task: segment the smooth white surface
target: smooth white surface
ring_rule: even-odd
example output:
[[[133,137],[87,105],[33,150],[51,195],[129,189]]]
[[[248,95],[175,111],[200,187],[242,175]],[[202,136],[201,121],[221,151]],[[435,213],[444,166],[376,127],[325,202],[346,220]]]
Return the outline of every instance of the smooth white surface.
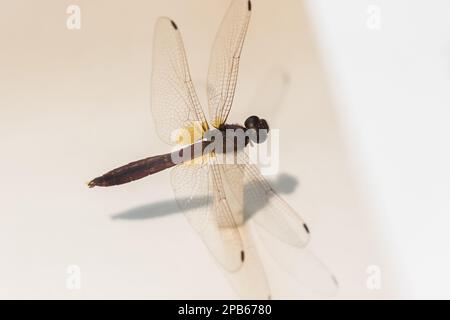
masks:
[[[405,281],[402,296],[418,298],[450,298],[450,252],[447,247],[450,242],[448,228],[450,221],[450,150],[449,146],[450,128],[448,124],[450,117],[450,21],[448,17],[450,6],[449,1],[328,1],[309,1],[309,6],[314,13],[316,30],[320,40],[322,56],[333,75],[333,91],[339,100],[340,118],[346,123],[345,127],[360,163],[360,175],[366,179],[366,185],[371,192],[372,203],[377,207],[377,228],[391,250],[391,257],[400,264]],[[376,5],[381,11],[381,28],[375,31],[365,27],[370,14],[367,10],[370,5]]]

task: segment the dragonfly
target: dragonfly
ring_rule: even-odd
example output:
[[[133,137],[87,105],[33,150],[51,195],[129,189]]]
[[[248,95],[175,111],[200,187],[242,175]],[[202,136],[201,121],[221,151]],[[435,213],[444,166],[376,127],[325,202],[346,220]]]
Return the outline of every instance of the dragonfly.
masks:
[[[284,244],[296,248],[304,248],[310,239],[310,230],[306,223],[289,204],[278,195],[261,173],[256,164],[250,161],[247,150],[250,146],[265,143],[270,129],[266,120],[253,115],[247,118],[243,125],[226,123],[232,107],[238,76],[240,58],[252,11],[251,0],[233,0],[220,26],[213,45],[207,77],[208,121],[198,99],[191,77],[183,42],[178,25],[170,18],[162,17],[157,20],[154,33],[151,90],[151,107],[156,129],[161,140],[174,147],[184,145],[175,151],[138,160],[110,171],[88,182],[89,187],[106,187],[124,184],[156,173],[171,168],[171,180],[176,200],[191,225],[201,237],[211,253],[228,274],[237,274],[245,269],[247,278],[242,280],[251,297],[270,298],[270,290],[263,267],[246,225],[249,217],[266,236],[272,237]],[[231,164],[220,162],[220,155],[231,155],[235,161]],[[173,133],[181,129],[188,133],[181,138]],[[236,137],[238,132],[245,135],[239,145]]]

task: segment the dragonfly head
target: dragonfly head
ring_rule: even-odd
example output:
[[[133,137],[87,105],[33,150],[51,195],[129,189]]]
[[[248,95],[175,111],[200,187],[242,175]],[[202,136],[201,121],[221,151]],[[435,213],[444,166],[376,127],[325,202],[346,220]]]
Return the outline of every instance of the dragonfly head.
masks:
[[[269,131],[269,126],[266,120],[253,115],[253,116],[248,117],[245,122],[244,125],[247,130],[252,130],[249,136],[251,141],[255,142],[256,143],[262,143],[267,139],[267,135]]]

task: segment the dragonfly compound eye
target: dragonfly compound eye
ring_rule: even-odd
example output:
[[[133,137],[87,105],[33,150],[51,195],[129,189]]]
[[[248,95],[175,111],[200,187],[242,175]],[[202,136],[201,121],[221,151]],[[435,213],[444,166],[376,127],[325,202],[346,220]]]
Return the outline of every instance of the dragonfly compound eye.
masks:
[[[258,126],[260,121],[259,117],[255,116],[251,116],[247,118],[244,124],[244,126],[248,129],[258,129]]]
[[[265,130],[268,132],[270,131],[269,126],[266,120],[265,119],[261,119],[259,120],[258,129]]]
[[[267,139],[267,135],[269,131],[269,126],[266,120],[264,119],[260,119],[260,118],[256,116],[252,116],[248,118],[247,119],[244,124],[247,129],[248,137],[249,135],[250,140],[256,143],[262,143]]]

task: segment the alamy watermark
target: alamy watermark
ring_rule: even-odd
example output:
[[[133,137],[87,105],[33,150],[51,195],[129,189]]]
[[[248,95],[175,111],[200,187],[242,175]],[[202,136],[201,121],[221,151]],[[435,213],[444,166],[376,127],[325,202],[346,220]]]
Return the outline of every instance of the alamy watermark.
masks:
[[[172,133],[172,140],[180,145],[171,153],[171,161],[176,164],[186,163],[199,164],[211,163],[218,164],[257,164],[260,168],[262,174],[267,175],[277,174],[279,170],[279,130],[275,129],[270,129],[270,137],[268,129],[250,129],[234,125],[226,126],[220,129],[215,128],[204,132],[198,129],[200,125],[193,125],[186,128],[178,129]]]
[[[366,27],[370,30],[381,30],[382,26],[382,20],[381,7],[378,5],[372,4],[367,7],[367,12],[366,10],[367,15],[366,22]]]
[[[81,288],[81,268],[77,265],[69,265],[66,270],[67,275],[66,280],[66,288],[69,290],[80,290]]]
[[[66,10],[66,12],[69,16],[67,17],[66,24],[67,29],[72,30],[80,30],[81,28],[81,10],[79,6],[77,5],[69,5]]]
[[[381,288],[381,268],[377,265],[371,265],[367,267],[366,272],[367,276],[366,281],[366,285],[367,289],[372,290],[380,290]]]

